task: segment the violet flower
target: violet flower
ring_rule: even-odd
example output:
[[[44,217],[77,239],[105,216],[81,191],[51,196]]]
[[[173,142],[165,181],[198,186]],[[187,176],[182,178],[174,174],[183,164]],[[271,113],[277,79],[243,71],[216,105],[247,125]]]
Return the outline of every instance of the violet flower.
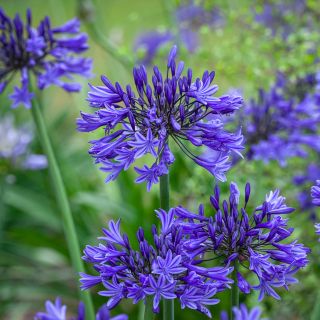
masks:
[[[317,83],[314,77],[310,81],[310,76],[303,79],[298,79],[297,83],[292,85],[287,80],[283,74],[278,73],[276,83],[271,87],[269,91],[259,90],[259,98],[256,100],[252,100],[244,106],[240,121],[246,131],[245,133],[246,143],[249,147],[247,154],[248,159],[261,160],[268,162],[271,160],[277,160],[281,166],[285,166],[288,158],[295,157],[307,157],[309,148],[320,153],[320,137],[317,130],[320,119],[320,102],[316,97],[315,90]]]
[[[168,173],[168,168],[175,160],[168,143],[170,138],[181,150],[196,163],[206,169],[219,180],[225,180],[225,172],[229,169],[230,165],[228,158],[231,152],[239,153],[243,149],[242,142],[243,138],[240,132],[232,133],[224,130],[221,115],[229,115],[239,108],[242,102],[241,97],[224,96],[218,97],[213,96],[218,90],[217,85],[211,85],[216,73],[205,71],[202,77],[193,80],[192,70],[188,69],[186,76],[182,76],[184,63],[180,62],[176,65],[175,59],[178,48],[173,47],[168,58],[166,75],[164,77],[157,67],[153,67],[154,73],[151,78],[153,84],[149,84],[146,70],[143,65],[133,69],[133,73],[135,84],[138,94],[134,93],[129,84],[124,90],[117,81],[114,86],[107,77],[102,76],[103,87],[90,85],[91,90],[88,95],[88,100],[91,106],[96,109],[95,114],[81,113],[82,118],[77,121],[79,131],[87,132],[102,128],[103,136],[99,139],[91,141],[92,146],[89,151],[96,163],[101,164],[101,169],[109,174],[105,182],[116,179],[120,172],[128,169],[138,158],[150,154],[153,158],[151,166],[135,167],[136,171],[139,175],[136,182],[147,182],[147,189],[150,190],[152,185],[158,183],[159,177]],[[205,146],[215,152],[215,157],[209,160],[197,155],[187,147],[186,142],[196,147]],[[207,115],[216,115],[215,120],[206,120]]]
[[[76,317],[68,318],[67,315],[67,305],[62,305],[61,298],[56,298],[54,303],[48,300],[47,300],[45,305],[46,307],[46,312],[38,312],[33,319],[38,320],[68,320],[66,319],[75,320],[85,320],[85,308],[84,304],[80,301],[78,308],[78,313]],[[111,318],[109,310],[104,304],[98,311],[96,315],[96,320],[127,320],[129,316],[122,314]]]
[[[233,319],[236,320],[262,320],[261,315],[262,312],[261,311],[260,307],[257,306],[255,307],[250,310],[248,310],[245,304],[241,304],[239,308],[237,307],[233,307],[232,310],[234,315]],[[228,320],[229,318],[227,313],[225,312],[223,312],[221,316],[220,320]],[[264,320],[267,320],[265,317]]]
[[[295,240],[287,241],[295,229],[287,227],[288,219],[282,218],[295,210],[286,205],[284,197],[280,196],[279,190],[270,193],[262,204],[256,207],[251,214],[247,207],[250,195],[250,184],[246,184],[244,206],[239,207],[240,193],[236,184],[231,182],[229,201],[220,202],[220,191],[217,185],[214,191],[214,195],[210,197],[211,204],[214,210],[214,215],[209,218],[204,216],[204,210],[202,204],[199,208],[199,214],[193,213],[182,207],[178,207],[174,209],[175,214],[181,219],[180,224],[187,234],[193,233],[188,240],[183,243],[189,257],[208,254],[214,254],[213,259],[219,259],[226,267],[233,263],[239,264],[238,281],[239,290],[247,294],[253,289],[260,291],[259,301],[267,294],[277,299],[281,299],[273,287],[283,287],[287,289],[289,284],[297,282],[293,275],[308,263],[307,254],[311,251]],[[260,284],[256,285],[250,284],[246,278],[246,270],[255,275]]]
[[[0,160],[5,161],[10,166],[17,168],[32,170],[38,170],[43,169],[47,167],[47,160],[46,156],[38,154],[32,154],[30,151],[30,145],[33,139],[33,134],[29,127],[14,127],[13,117],[10,115],[4,117],[0,119]]]
[[[314,226],[315,228],[315,232],[319,237],[320,235],[320,223],[316,223]],[[320,238],[319,241],[320,243]]]
[[[34,75],[37,80],[37,87],[42,90],[51,85],[56,85],[69,92],[78,91],[82,88],[73,78],[75,74],[86,77],[90,76],[92,63],[90,59],[79,56],[82,52],[88,49],[86,34],[79,33],[80,26],[80,22],[75,18],[58,27],[52,27],[50,21],[49,17],[45,17],[36,28],[32,27],[32,19],[31,10],[28,9],[26,15],[26,23],[23,22],[18,14],[12,19],[5,14],[4,10],[0,8],[0,93],[2,93],[17,71],[20,75],[20,86],[15,86],[13,93],[8,96],[12,101],[12,109],[21,104],[27,108],[31,108],[31,101],[35,94],[29,90],[30,76]]]
[[[154,312],[158,312],[160,301],[164,299],[179,299],[182,308],[196,309],[210,317],[212,316],[207,306],[220,302],[215,297],[216,293],[226,289],[232,281],[226,277],[233,269],[228,267],[218,267],[206,268],[197,266],[198,260],[186,254],[183,245],[186,238],[182,233],[182,229],[174,218],[174,210],[170,210],[168,213],[161,209],[156,212],[161,224],[160,232],[154,225],[152,228],[153,244],[149,244],[144,235],[143,229],[139,228],[137,235],[139,250],[134,250],[126,234],[120,234],[120,221],[115,222],[111,220],[108,229],[103,229],[104,236],[99,238],[101,242],[96,246],[87,246],[84,251],[84,260],[93,265],[98,275],[81,274],[82,289],[87,289],[98,284],[103,284],[104,288],[99,294],[108,297],[107,307],[112,309],[123,299],[130,299],[135,304],[149,296],[153,297],[153,306]]]
[[[311,191],[312,203],[317,206],[320,206],[320,180],[317,180],[315,186],[312,186]]]

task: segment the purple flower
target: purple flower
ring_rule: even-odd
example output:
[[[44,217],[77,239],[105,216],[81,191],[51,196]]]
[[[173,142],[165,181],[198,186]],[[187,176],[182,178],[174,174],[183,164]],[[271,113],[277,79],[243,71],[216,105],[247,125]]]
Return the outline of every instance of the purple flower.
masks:
[[[8,96],[12,101],[12,107],[15,108],[21,104],[27,108],[31,108],[31,101],[34,97],[34,93],[29,91],[30,76],[34,75],[37,80],[38,88],[41,90],[53,84],[59,86],[68,92],[79,91],[81,86],[73,79],[74,75],[80,75],[86,77],[90,76],[91,70],[91,59],[84,58],[78,55],[88,49],[86,34],[79,33],[80,25],[79,21],[76,19],[71,20],[61,27],[52,28],[49,17],[45,17],[36,28],[32,27],[32,18],[31,11],[27,9],[26,18],[26,23],[24,23],[18,14],[12,19],[5,14],[4,10],[0,8],[0,26],[1,32],[0,41],[1,63],[2,67],[0,73],[0,92],[4,92],[3,91],[15,73],[19,71],[21,78],[21,86],[15,86],[13,93]]]
[[[152,275],[149,275],[148,279],[149,285],[144,290],[145,293],[149,295],[153,295],[154,297],[153,304],[153,308],[155,311],[158,307],[162,296],[165,299],[174,299],[177,297],[175,293],[174,292],[176,282],[166,282],[166,278],[164,275],[160,275],[157,281],[156,281]]]
[[[187,254],[183,245],[188,238],[181,228],[174,215],[174,210],[169,210],[168,214],[163,209],[156,212],[161,224],[160,233],[155,226],[152,227],[153,245],[145,239],[143,228],[139,228],[137,235],[139,250],[134,250],[127,236],[120,231],[120,222],[109,221],[109,229],[103,229],[104,236],[99,238],[103,242],[96,246],[87,246],[84,251],[84,260],[93,265],[99,276],[85,274],[81,274],[82,289],[87,289],[100,283],[106,288],[98,294],[109,297],[107,304],[108,308],[114,308],[123,298],[132,299],[134,305],[148,296],[153,297],[153,306],[154,312],[158,312],[160,299],[176,299],[180,301],[182,309],[186,307],[197,310],[211,317],[207,306],[219,302],[214,297],[217,293],[226,289],[232,281],[227,277],[233,268],[225,267],[206,268],[197,266],[199,257],[193,257]]]
[[[204,8],[203,4],[196,3],[196,1],[191,0],[186,3],[181,5],[177,8],[175,13],[179,31],[179,35],[183,43],[189,52],[194,52],[198,48],[199,44],[199,34],[201,27],[206,26],[217,29],[223,26],[225,22],[225,20],[220,10],[216,7],[212,7],[208,10]]]
[[[134,49],[138,52],[143,50],[143,57],[140,62],[146,65],[150,65],[157,53],[162,47],[171,42],[174,38],[170,31],[161,32],[157,31],[147,31],[139,35],[135,41]]]
[[[314,225],[315,229],[315,233],[320,236],[320,223],[317,223]],[[320,239],[319,240],[320,242]]]
[[[263,5],[263,10],[259,13],[255,11],[255,21],[265,27],[271,31],[272,36],[279,34],[285,40],[294,30],[293,26],[288,19],[289,16],[302,16],[305,14],[306,6],[306,0],[291,0],[286,2],[285,1],[277,3],[267,3]]]
[[[287,241],[295,229],[287,227],[288,219],[282,218],[295,210],[286,205],[284,197],[280,196],[279,189],[267,195],[265,201],[251,213],[246,210],[250,195],[250,184],[246,184],[245,191],[245,206],[239,207],[240,192],[236,184],[232,182],[230,186],[230,192],[229,201],[220,201],[220,191],[217,185],[210,200],[215,214],[208,218],[204,216],[203,206],[199,206],[199,215],[193,213],[182,207],[175,208],[174,213],[179,218],[181,227],[189,236],[183,244],[188,256],[195,258],[209,252],[213,259],[219,259],[226,267],[235,263],[240,266],[237,273],[238,285],[241,291],[248,294],[252,289],[260,291],[260,300],[266,294],[278,299],[279,296],[272,287],[286,287],[297,280],[291,276],[308,264],[307,255],[310,250],[295,240]],[[246,270],[255,275],[259,281],[259,285],[253,287],[246,279]]]
[[[31,129],[27,126],[21,127],[15,127],[13,117],[9,115],[10,116],[4,116],[0,121],[0,160],[5,161],[8,165],[17,168],[32,170],[38,170],[43,169],[47,167],[47,158],[43,155],[34,154],[30,153],[30,145],[33,139],[33,134]]]
[[[233,133],[227,131],[223,128],[222,115],[229,115],[239,108],[242,102],[241,97],[224,96],[220,97],[212,97],[218,89],[216,85],[211,85],[216,73],[205,71],[202,78],[192,79],[192,72],[189,68],[186,76],[182,76],[184,65],[183,61],[176,64],[175,59],[177,52],[177,48],[173,47],[169,54],[167,66],[167,73],[164,77],[155,65],[150,85],[148,81],[148,76],[144,65],[133,69],[133,73],[135,84],[138,94],[134,93],[130,85],[123,89],[119,83],[112,84],[108,78],[101,76],[103,86],[90,86],[91,90],[88,95],[88,100],[91,106],[96,109],[95,114],[81,113],[82,118],[77,121],[79,131],[87,132],[102,128],[103,137],[90,142],[92,146],[89,151],[95,162],[101,165],[101,170],[109,173],[106,182],[116,179],[120,172],[126,170],[134,163],[136,159],[148,154],[152,156],[152,164],[135,169],[139,176],[135,182],[147,182],[148,190],[159,181],[159,177],[168,173],[168,167],[174,162],[174,158],[169,147],[169,138],[189,157],[201,166],[205,168],[218,179],[224,180],[224,174],[229,168],[228,158],[231,152],[238,153],[243,149],[242,142],[243,138],[240,131]],[[187,142],[195,147],[203,146],[215,152],[215,157],[207,158],[198,156],[186,146]],[[214,120],[206,120],[208,115],[215,115]]]
[[[233,307],[232,309],[234,316],[233,320],[258,320],[262,319],[261,316],[261,311],[260,307],[254,307],[250,312],[247,308],[245,304],[241,304],[240,307],[241,308]],[[224,312],[221,317],[221,320],[228,320],[228,316],[226,312]],[[264,318],[264,320],[268,320],[266,319]]]
[[[34,320],[68,320],[66,319],[75,320],[85,320],[85,308],[82,302],[79,303],[78,311],[78,315],[76,317],[68,318],[66,314],[67,309],[67,305],[62,305],[60,298],[56,298],[55,303],[50,302],[52,301],[47,300],[45,305],[46,307],[46,312],[38,312],[35,316]],[[113,317],[110,316],[110,313],[105,304],[98,311],[96,315],[96,320],[126,320],[129,318],[123,314]]]
[[[320,206],[320,180],[317,180],[316,183],[316,185],[311,188],[311,196],[313,199],[312,198],[312,203],[317,206]]]
[[[246,143],[249,147],[247,154],[249,160],[262,160],[265,162],[272,160],[277,160],[281,166],[285,166],[288,158],[295,157],[306,157],[310,149],[320,152],[320,138],[317,128],[320,118],[320,102],[316,100],[315,89],[316,82],[314,75],[310,75],[311,81],[308,76],[303,79],[299,79],[294,83],[290,83],[283,74],[278,73],[276,83],[267,91],[260,89],[258,100],[252,100],[244,106],[243,111],[240,117],[240,122],[245,130]]]

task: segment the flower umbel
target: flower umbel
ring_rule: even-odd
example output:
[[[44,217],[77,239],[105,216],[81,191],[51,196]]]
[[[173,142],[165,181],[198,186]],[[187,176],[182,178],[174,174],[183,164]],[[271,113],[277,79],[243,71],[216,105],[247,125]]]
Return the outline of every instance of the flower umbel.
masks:
[[[16,72],[19,72],[21,77],[21,87],[14,86],[14,92],[8,96],[12,101],[12,107],[14,108],[21,104],[28,108],[31,108],[31,100],[34,95],[29,89],[30,75],[33,74],[37,80],[38,88],[42,90],[51,85],[56,85],[69,92],[78,91],[82,88],[78,83],[73,80],[73,75],[80,75],[86,77],[90,76],[91,70],[91,59],[77,56],[88,49],[86,34],[79,33],[80,23],[76,17],[59,27],[52,27],[49,18],[45,17],[36,28],[32,27],[32,15],[30,10],[27,10],[26,19],[26,23],[24,23],[18,14],[12,19],[5,14],[4,10],[0,8],[0,76],[0,92],[1,94]]]
[[[100,295],[109,297],[107,304],[108,308],[113,308],[124,298],[132,299],[134,304],[149,296],[153,297],[153,308],[156,313],[159,309],[159,302],[164,299],[179,299],[182,308],[186,307],[197,310],[211,317],[207,306],[220,302],[214,297],[217,292],[225,290],[232,281],[226,277],[233,269],[228,267],[200,268],[196,266],[197,261],[192,257],[188,256],[183,248],[183,244],[186,238],[183,236],[181,227],[175,223],[174,212],[172,208],[168,213],[162,210],[157,211],[157,215],[161,222],[161,229],[160,234],[154,225],[152,229],[154,245],[149,244],[145,238],[143,229],[139,228],[137,235],[140,250],[134,250],[131,245],[127,236],[120,233],[120,222],[109,221],[109,228],[103,230],[105,236],[98,238],[104,242],[96,246],[86,246],[84,260],[93,264],[99,275],[95,276],[81,274],[82,289],[87,289],[102,282],[105,289],[99,292]]]
[[[146,70],[143,65],[134,69],[133,73],[135,84],[138,94],[134,93],[129,84],[124,90],[117,81],[114,86],[108,78],[102,76],[103,87],[90,85],[91,90],[88,96],[88,100],[91,106],[98,110],[93,114],[81,113],[82,118],[77,121],[79,131],[89,132],[102,127],[104,135],[101,139],[91,141],[92,146],[89,152],[96,162],[101,165],[101,170],[109,173],[106,182],[116,179],[120,172],[127,169],[139,158],[150,153],[154,159],[151,166],[145,165],[141,168],[135,168],[139,176],[136,182],[146,181],[149,191],[153,183],[158,183],[159,177],[168,173],[168,168],[174,161],[174,157],[169,147],[169,138],[173,140],[185,154],[220,180],[225,180],[224,173],[231,167],[227,159],[232,151],[238,153],[243,149],[242,144],[243,137],[240,132],[231,133],[223,129],[222,115],[229,115],[239,108],[242,102],[241,97],[232,97],[228,96],[212,97],[218,89],[217,85],[211,85],[216,73],[205,71],[201,78],[192,79],[192,70],[188,69],[187,76],[182,76],[185,63],[179,62],[177,66],[175,60],[177,48],[173,47],[168,58],[166,77],[162,75],[157,66],[153,68],[154,73],[151,78],[153,84],[149,84]],[[215,152],[215,157],[209,160],[196,155],[186,146],[187,141],[195,147],[205,146]],[[211,120],[207,120],[207,115],[212,115]]]
[[[285,204],[285,198],[280,195],[279,190],[270,193],[262,204],[258,206],[250,213],[247,206],[250,195],[250,183],[245,186],[245,202],[243,207],[239,208],[239,201],[240,193],[236,184],[231,182],[229,202],[225,200],[220,204],[220,189],[216,187],[213,195],[210,199],[215,215],[209,218],[204,216],[203,207],[200,205],[199,216],[181,207],[174,208],[176,215],[180,217],[182,228],[186,229],[189,234],[192,229],[194,234],[184,244],[185,249],[191,257],[201,254],[214,254],[213,258],[218,258],[227,266],[236,261],[240,269],[237,275],[239,289],[243,292],[248,294],[252,289],[260,291],[259,301],[266,295],[270,295],[277,299],[281,298],[272,287],[281,287],[288,288],[289,284],[297,282],[293,275],[308,263],[307,254],[311,251],[295,240],[290,242],[281,243],[290,237],[295,229],[287,227],[287,220],[282,217],[295,210]],[[245,277],[243,270],[250,270],[257,278],[260,284],[256,285],[249,284]]]
[[[55,303],[51,302],[52,301],[47,300],[45,305],[46,307],[46,312],[38,312],[35,316],[34,320],[67,320],[67,305],[62,305],[61,298],[56,298]],[[126,315],[122,314],[115,317],[111,317],[109,311],[105,305],[101,307],[96,315],[96,320],[127,320],[128,318]],[[85,309],[84,304],[80,301],[78,308],[78,313],[76,317],[68,318],[71,320],[86,320],[85,313]]]
[[[233,320],[262,320],[261,315],[261,310],[259,306],[255,307],[251,310],[248,310],[248,309],[245,304],[241,304],[239,309],[238,307],[233,307],[232,309],[234,316]],[[229,318],[227,313],[225,312],[224,311],[221,315],[221,320],[228,320]],[[264,320],[267,320],[265,317]]]

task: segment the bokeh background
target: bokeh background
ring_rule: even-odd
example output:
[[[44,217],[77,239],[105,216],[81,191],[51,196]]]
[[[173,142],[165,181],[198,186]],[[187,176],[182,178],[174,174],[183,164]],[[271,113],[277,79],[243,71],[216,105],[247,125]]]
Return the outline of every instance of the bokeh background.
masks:
[[[98,85],[100,75],[105,74],[113,81],[132,84],[131,67],[145,58],[146,47],[137,45],[144,32],[174,32],[179,36],[168,43],[163,44],[152,59],[152,63],[162,65],[172,44],[178,41],[180,58],[198,75],[206,69],[215,71],[220,94],[233,90],[240,91],[246,101],[257,96],[259,87],[266,89],[275,81],[276,72],[280,71],[293,81],[317,70],[318,66],[320,35],[319,31],[320,9],[318,0],[303,1],[299,0],[279,1],[221,0],[195,1],[211,13],[209,21],[191,16],[191,27],[196,38],[186,37],[191,43],[185,42],[183,32],[184,25],[177,19],[176,10],[189,1],[123,0],[93,0],[90,6],[87,2],[72,0],[0,0],[0,4],[11,17],[17,12],[24,17],[27,7],[32,9],[35,22],[49,14],[53,25],[59,25],[78,15],[91,24],[83,24],[82,30],[93,35],[89,40],[90,48],[86,54],[94,59],[94,75],[90,82]],[[59,213],[57,209],[46,169],[35,171],[22,169],[0,158],[0,319],[32,319],[36,311],[43,309],[44,301],[60,296],[69,307],[70,313],[77,308],[77,280],[71,268]],[[104,182],[105,174],[99,171],[87,153],[89,140],[94,138],[95,134],[77,133],[75,122],[80,110],[89,111],[86,99],[88,80],[78,79],[84,84],[81,93],[70,95],[57,88],[51,87],[41,95],[42,106],[63,175],[73,212],[82,249],[87,244],[94,244],[109,219],[121,217],[123,229],[132,239],[139,225],[149,230],[154,220],[154,209],[159,208],[158,185],[147,194],[145,185],[134,184],[135,174],[133,168],[121,174],[118,180],[107,185]],[[236,181],[242,190],[247,181],[251,182],[253,191],[251,205],[256,205],[262,202],[266,193],[279,187],[290,205],[298,209],[291,216],[290,224],[296,228],[296,235],[302,243],[312,248],[309,267],[298,274],[300,283],[291,287],[289,292],[280,289],[281,303],[267,296],[261,304],[265,315],[272,319],[306,319],[313,307],[319,287],[320,268],[319,245],[313,227],[315,214],[300,208],[298,197],[302,187],[294,185],[292,180],[295,175],[305,172],[307,165],[312,162],[319,163],[319,155],[310,151],[306,159],[291,158],[284,168],[275,161],[268,162],[240,160],[227,175],[229,181]],[[182,204],[195,210],[200,202],[208,204],[215,181],[204,169],[196,166],[179,152],[175,152],[176,160],[171,170],[171,205]],[[12,111],[6,95],[0,95],[0,117],[12,114],[17,125],[32,125],[31,112],[21,107]],[[123,302],[116,310],[129,313],[129,319],[139,319],[140,307]],[[200,314],[190,311],[180,311],[177,305],[177,319],[205,319]],[[211,307],[217,318],[221,311],[228,306],[228,294],[223,294],[221,304]],[[257,294],[240,298],[251,306],[257,305]],[[34,153],[42,152],[35,132],[31,148]],[[100,306],[106,299],[95,294],[94,299],[96,307]],[[289,10],[283,12],[277,7],[279,3],[289,6]],[[227,184],[219,183],[226,197],[228,190]],[[100,39],[105,41],[104,47],[97,41],[97,30]],[[274,7],[273,11],[268,14],[268,6]],[[311,185],[304,185],[307,191]]]

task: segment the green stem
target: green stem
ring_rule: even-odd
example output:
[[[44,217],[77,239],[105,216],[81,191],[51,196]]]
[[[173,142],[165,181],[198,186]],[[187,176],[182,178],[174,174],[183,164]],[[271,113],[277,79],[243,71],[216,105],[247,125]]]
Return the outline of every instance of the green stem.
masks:
[[[233,279],[234,282],[231,289],[231,303],[230,314],[230,318],[231,320],[235,317],[233,317],[232,307],[239,307],[239,290],[237,277],[238,267],[238,263],[236,260],[234,264]]]
[[[164,210],[168,211],[169,209],[169,174],[160,177],[160,207]],[[164,300],[163,303],[163,320],[173,320],[174,318],[174,300]]]
[[[126,70],[130,72],[135,62],[126,55],[119,51],[119,50],[99,29],[96,24],[95,7],[91,0],[78,0],[78,7],[79,15],[82,21],[84,22],[92,40],[98,45],[107,53],[124,66]]]
[[[319,320],[320,318],[320,291],[318,291],[318,295],[317,293],[315,303],[311,316],[311,320]]]
[[[147,296],[146,298],[145,307],[144,316],[144,320],[150,320],[154,319],[153,304],[153,300],[152,296]]]
[[[38,134],[43,150],[47,157],[49,173],[55,194],[58,207],[61,212],[63,223],[64,231],[74,271],[78,274],[80,272],[84,272],[84,266],[81,257],[81,253],[75,227],[65,188],[53,149],[49,137],[42,113],[39,105],[36,99],[32,99],[32,114],[37,128]],[[91,320],[95,320],[94,310],[89,291],[81,291],[80,289],[80,296],[86,307],[86,319]],[[33,92],[32,88],[29,92]]]

